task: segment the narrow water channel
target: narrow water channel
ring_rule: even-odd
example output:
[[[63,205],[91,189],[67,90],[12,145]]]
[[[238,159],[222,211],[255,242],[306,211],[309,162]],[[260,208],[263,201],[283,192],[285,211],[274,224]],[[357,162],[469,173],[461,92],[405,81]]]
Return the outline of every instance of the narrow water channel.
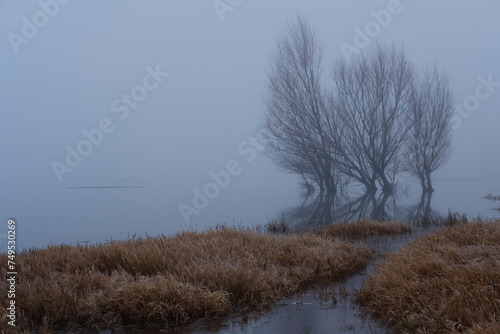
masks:
[[[221,323],[213,324],[202,323],[193,325],[189,327],[169,330],[135,329],[119,329],[102,333],[138,333],[149,334],[158,333],[179,334],[183,333],[196,334],[264,334],[287,333],[315,334],[332,333],[379,334],[386,333],[388,329],[383,323],[368,316],[363,316],[359,305],[354,302],[351,297],[353,292],[359,289],[364,278],[374,270],[376,259],[368,265],[366,269],[351,276],[342,282],[335,282],[325,287],[312,287],[302,293],[288,297],[276,303],[274,308],[266,313],[253,313],[243,317],[232,318]],[[379,258],[381,254],[395,251],[425,233],[432,233],[435,228],[426,228],[418,227],[413,233],[392,237],[375,237],[355,241],[375,250]],[[331,296],[333,290],[336,302]]]

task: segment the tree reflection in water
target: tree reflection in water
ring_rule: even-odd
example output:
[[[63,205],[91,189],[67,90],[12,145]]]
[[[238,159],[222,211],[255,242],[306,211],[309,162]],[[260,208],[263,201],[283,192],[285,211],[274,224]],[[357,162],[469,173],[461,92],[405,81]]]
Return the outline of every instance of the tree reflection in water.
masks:
[[[424,225],[429,223],[439,217],[439,213],[431,208],[432,198],[432,192],[423,192],[418,202],[410,206],[398,205],[398,197],[408,197],[408,194],[402,194],[385,192],[367,192],[360,195],[350,195],[343,193],[332,195],[325,195],[323,192],[315,196],[309,192],[303,195],[304,199],[302,204],[284,211],[286,221],[292,226],[299,231],[307,229],[315,226],[332,222],[345,222],[367,218],[377,221],[397,220],[411,223],[418,222]]]

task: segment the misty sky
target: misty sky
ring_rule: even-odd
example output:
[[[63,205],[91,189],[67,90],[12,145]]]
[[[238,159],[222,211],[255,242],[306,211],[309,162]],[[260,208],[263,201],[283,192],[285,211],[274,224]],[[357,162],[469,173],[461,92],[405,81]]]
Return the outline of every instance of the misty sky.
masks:
[[[390,20],[368,39],[369,43],[404,43],[409,57],[421,68],[427,63],[444,68],[449,74],[457,105],[466,104],[474,111],[460,117],[461,123],[454,132],[453,157],[436,176],[450,178],[475,178],[499,180],[500,104],[500,0],[447,1],[315,1],[265,0],[177,1],[10,1],[2,0],[0,5],[0,149],[2,160],[0,167],[0,219],[4,221],[51,201],[51,189],[79,186],[109,185],[118,180],[175,180],[170,193],[160,200],[175,206],[192,198],[192,188],[207,183],[209,171],[222,170],[230,160],[247,161],[238,151],[238,146],[257,130],[265,112],[262,95],[265,91],[266,69],[275,45],[276,33],[298,12],[307,15],[325,45],[325,73],[328,74],[331,62],[344,56],[340,45],[355,45],[356,29],[365,30],[381,10],[393,10]],[[276,169],[266,157],[242,165],[241,181],[233,186],[246,189],[245,198],[251,201],[254,189],[275,189],[296,180]],[[53,169],[53,162],[65,163],[68,146],[74,149],[85,137],[82,131],[99,128],[103,120],[108,132],[72,172],[64,174],[60,183]],[[130,95],[135,86],[140,102],[122,100],[123,95]],[[40,26],[36,32],[25,27],[37,20]],[[44,5],[54,16],[40,14]],[[487,87],[477,88],[489,79],[495,83]],[[482,99],[472,98],[479,91]],[[23,32],[32,34],[29,38],[23,37]],[[179,215],[170,219],[177,221],[182,219]]]

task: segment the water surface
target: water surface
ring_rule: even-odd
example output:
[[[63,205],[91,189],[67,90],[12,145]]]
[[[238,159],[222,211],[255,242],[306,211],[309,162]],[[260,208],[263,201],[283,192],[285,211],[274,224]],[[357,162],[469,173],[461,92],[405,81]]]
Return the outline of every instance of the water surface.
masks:
[[[190,204],[194,196],[192,190],[194,182],[177,181],[172,179],[150,180],[95,180],[81,181],[70,184],[48,183],[31,184],[3,181],[2,186],[2,220],[14,218],[17,222],[17,242],[20,247],[44,247],[50,244],[75,244],[80,241],[101,242],[111,239],[127,238],[135,233],[139,236],[164,234],[171,235],[184,230],[202,230],[220,224],[247,226],[263,224],[284,215],[291,224],[309,226],[324,220],[324,216],[311,215],[318,203],[315,194],[306,199],[291,178],[278,179],[274,181],[255,179],[248,173],[221,190],[217,197],[210,200],[208,205],[186,223],[178,208],[179,203]],[[361,187],[352,186],[345,193],[338,196],[330,210],[332,220],[348,220],[366,217],[379,218],[386,216],[392,219],[407,220],[427,209],[434,214],[447,214],[448,210],[464,213],[471,217],[500,218],[499,201],[492,201],[481,198],[489,193],[500,195],[500,180],[444,179],[435,179],[435,190],[430,203],[422,202],[420,187],[416,182],[411,181],[399,184],[397,195],[386,198],[380,193],[374,197],[366,197]],[[5,234],[0,234],[1,249],[5,249]]]

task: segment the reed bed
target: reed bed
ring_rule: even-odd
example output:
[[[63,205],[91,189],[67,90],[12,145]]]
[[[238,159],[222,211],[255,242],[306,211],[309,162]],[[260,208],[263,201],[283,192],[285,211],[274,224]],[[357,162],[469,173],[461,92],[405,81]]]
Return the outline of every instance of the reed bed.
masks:
[[[390,236],[412,232],[412,227],[401,222],[378,222],[366,219],[365,219],[343,223],[342,222],[318,227],[316,231],[317,234],[325,237],[336,238],[364,237],[385,236]]]
[[[268,235],[242,229],[225,228],[203,232],[184,232],[175,236],[136,238],[91,246],[72,246],[66,245],[50,246],[44,249],[31,249],[17,255],[16,264],[18,272],[16,289],[17,321],[17,331],[33,332],[98,330],[120,326],[141,326],[166,328],[188,324],[197,319],[223,317],[259,309],[268,309],[280,298],[301,290],[311,284],[338,280],[364,268],[370,259],[371,254],[365,247],[342,241],[334,241],[313,235]],[[7,258],[5,254],[0,254],[0,274],[5,278]],[[0,314],[6,312],[6,297],[0,301]],[[7,329],[7,318],[0,318],[0,330]],[[1,291],[6,291],[7,283],[2,279],[0,285]]]
[[[426,235],[402,248],[398,252],[388,256],[384,262],[378,263],[375,271],[364,281],[360,290],[357,294],[357,300],[371,313],[379,317],[397,330],[406,333],[500,333],[500,220],[485,222],[473,222],[466,224],[457,224],[430,235]]]
[[[287,234],[291,233],[291,229],[289,224],[284,221],[286,220],[283,219],[278,222],[279,221],[273,221],[269,222],[266,226],[267,230],[267,233],[272,234]]]

